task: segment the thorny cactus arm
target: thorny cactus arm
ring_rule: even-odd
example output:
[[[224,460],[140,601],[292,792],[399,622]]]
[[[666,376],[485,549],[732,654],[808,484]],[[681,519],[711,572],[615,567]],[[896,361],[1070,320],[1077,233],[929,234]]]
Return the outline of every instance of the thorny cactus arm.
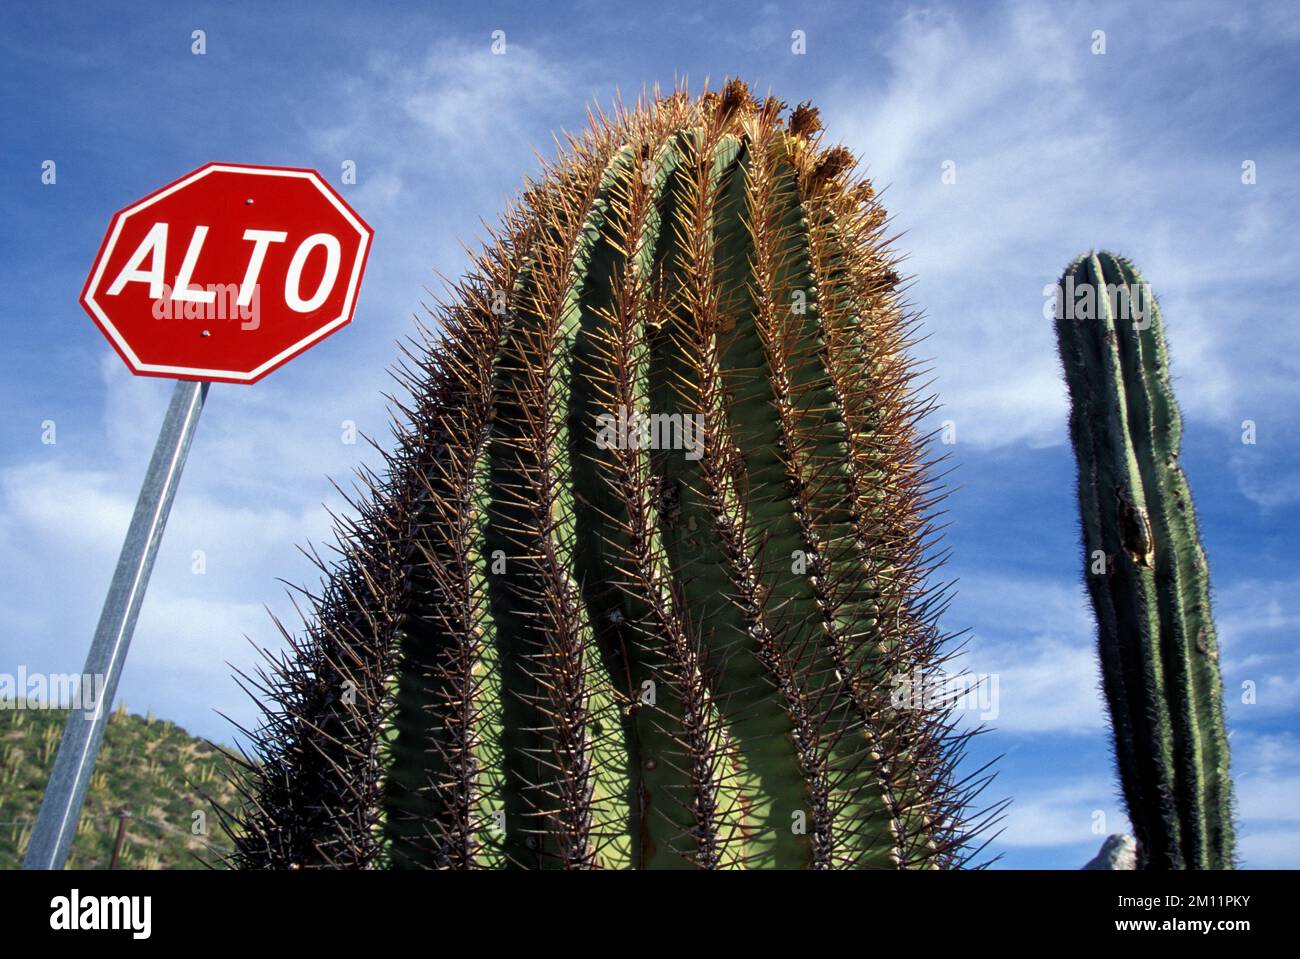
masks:
[[[1159,869],[1224,869],[1233,867],[1232,794],[1216,636],[1211,610],[1207,561],[1198,535],[1192,496],[1179,462],[1181,418],[1172,389],[1160,310],[1140,275],[1127,260],[1103,252],[1081,257],[1062,276],[1056,323],[1060,352],[1072,402],[1070,429],[1077,460],[1086,580],[1096,615],[1104,691],[1109,704],[1120,780],[1144,868]]]

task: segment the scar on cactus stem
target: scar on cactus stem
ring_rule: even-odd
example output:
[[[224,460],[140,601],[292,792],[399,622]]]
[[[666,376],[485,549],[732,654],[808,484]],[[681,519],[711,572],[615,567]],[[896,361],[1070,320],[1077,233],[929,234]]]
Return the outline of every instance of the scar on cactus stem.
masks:
[[[1200,541],[1190,489],[1180,466],[1181,418],[1171,384],[1162,317],[1148,286],[1129,261],[1102,251],[1079,258],[1065,271],[1058,288],[1056,324],[1061,357],[1072,403],[1070,431],[1077,458],[1086,581],[1098,622],[1098,645],[1122,791],[1137,841],[1139,866],[1151,869],[1224,869],[1233,867],[1232,786],[1206,556]]]
[[[410,398],[395,401],[395,445],[381,474],[363,472],[353,519],[339,520],[337,559],[318,561],[326,579],[288,653],[253,681],[266,715],[252,735],[256,755],[237,773],[248,805],[230,825],[238,867],[633,868],[943,868],[969,864],[1004,806],[972,810],[990,772],[958,772],[967,739],[946,704],[896,678],[936,679],[953,651],[938,624],[947,590],[932,583],[939,487],[916,424],[935,404],[915,391],[910,348],[916,321],[900,298],[884,213],[843,148],[821,146],[816,109],[802,103],[784,124],[782,103],[734,81],[695,100],[683,90],[598,114],[525,189],[447,300],[438,303],[394,374]],[[647,412],[680,431],[602,441],[601,422]]]

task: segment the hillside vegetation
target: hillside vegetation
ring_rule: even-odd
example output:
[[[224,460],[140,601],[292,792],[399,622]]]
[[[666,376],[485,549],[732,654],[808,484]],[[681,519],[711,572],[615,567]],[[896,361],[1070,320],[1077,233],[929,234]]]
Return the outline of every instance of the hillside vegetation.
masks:
[[[229,808],[236,796],[222,774],[227,753],[170,722],[127,713],[121,706],[111,716],[68,864],[70,868],[108,869],[123,809],[129,814],[117,868],[134,869],[186,869],[218,864],[224,841],[214,804],[204,793]],[[66,709],[12,709],[12,702],[0,705],[0,870],[17,868],[25,851],[67,716]]]

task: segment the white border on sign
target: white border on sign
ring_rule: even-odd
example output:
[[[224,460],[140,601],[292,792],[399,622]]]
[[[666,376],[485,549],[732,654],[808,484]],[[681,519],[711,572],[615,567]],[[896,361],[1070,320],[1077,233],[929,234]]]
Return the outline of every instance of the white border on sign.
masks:
[[[314,171],[287,170],[215,164],[201,169],[135,206],[126,208],[118,218],[85,296],[85,300],[135,371],[173,375],[190,375],[200,377],[217,377],[242,381],[252,381],[309,346],[345,323],[352,311],[352,306],[358,289],[360,272],[365,261],[371,234],[323,183]],[[141,362],[94,298],[107,264],[124,224],[128,218],[177,191],[214,172],[275,176],[307,179],[338,211],[358,233],[361,238],[341,313],[338,317],[250,372],[191,368],[148,364]]]

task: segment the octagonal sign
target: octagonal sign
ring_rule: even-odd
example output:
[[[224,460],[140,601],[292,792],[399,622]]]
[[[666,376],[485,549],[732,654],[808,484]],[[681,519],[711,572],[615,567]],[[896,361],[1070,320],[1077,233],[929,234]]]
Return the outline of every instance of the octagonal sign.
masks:
[[[314,170],[217,163],[209,163],[116,213],[112,220],[79,300],[134,374],[251,384],[351,321],[373,231]]]

